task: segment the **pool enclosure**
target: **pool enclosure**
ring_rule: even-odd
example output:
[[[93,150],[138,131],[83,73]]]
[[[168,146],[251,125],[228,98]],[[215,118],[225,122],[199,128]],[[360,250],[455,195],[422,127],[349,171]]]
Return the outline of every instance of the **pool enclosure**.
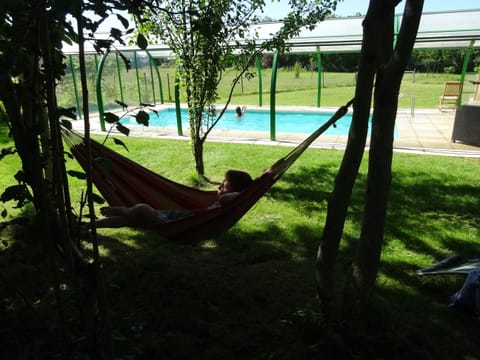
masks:
[[[97,55],[94,49],[86,44],[86,53],[94,57],[95,68],[90,70],[95,92],[94,102],[97,106],[102,129],[106,130],[103,117],[106,107],[104,101],[105,77],[110,77],[109,85],[116,94],[117,99],[124,102],[124,94],[126,87],[134,88],[139,104],[163,104],[167,96],[169,102],[174,102],[176,108],[180,110],[180,92],[174,76],[162,80],[161,69],[158,65],[161,60],[176,57],[165,44],[150,44],[147,51],[131,46],[116,47],[119,51],[131,61],[133,70],[128,74],[122,69],[124,66],[117,53],[106,53],[101,56]],[[470,10],[423,13],[414,49],[466,49],[460,81],[464,84],[468,65],[473,49],[480,47],[480,9]],[[296,37],[289,41],[290,53],[316,54],[317,67],[316,86],[317,91],[316,106],[321,107],[322,89],[322,54],[331,53],[360,52],[363,33],[362,24],[364,17],[327,18],[313,30],[304,30]],[[273,58],[269,92],[270,122],[270,139],[275,140],[276,89],[279,55],[276,51],[271,54]],[[64,52],[69,60],[73,89],[62,89],[74,93],[70,106],[81,108],[80,94],[78,90],[75,57],[79,53],[75,46],[64,46]],[[258,24],[254,28],[258,34],[259,40],[265,39],[280,28],[280,22]],[[258,95],[258,105],[263,107],[263,95],[264,83],[261,60],[257,59],[256,64]],[[394,33],[398,34],[402,19],[402,15],[396,15]],[[183,134],[180,112],[178,110],[177,129],[179,136]],[[458,106],[462,105],[462,97],[465,91],[465,85],[459,96]],[[414,95],[410,93],[413,110],[414,105]],[[107,108],[115,105],[107,103]],[[172,84],[174,89],[170,91]]]

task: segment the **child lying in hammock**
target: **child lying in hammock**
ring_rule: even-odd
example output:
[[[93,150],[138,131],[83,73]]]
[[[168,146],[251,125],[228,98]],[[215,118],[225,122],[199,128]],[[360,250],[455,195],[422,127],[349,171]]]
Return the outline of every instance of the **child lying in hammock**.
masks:
[[[118,206],[105,207],[101,208],[101,212],[105,217],[95,222],[97,228],[114,228],[125,227],[154,228],[164,223],[177,219],[189,216],[194,212],[187,210],[163,210],[153,209],[149,204],[140,203],[130,207]],[[228,170],[225,174],[225,178],[219,187],[217,193],[218,200],[209,206],[208,209],[217,208],[227,204],[252,183],[252,178],[248,173],[236,170]]]

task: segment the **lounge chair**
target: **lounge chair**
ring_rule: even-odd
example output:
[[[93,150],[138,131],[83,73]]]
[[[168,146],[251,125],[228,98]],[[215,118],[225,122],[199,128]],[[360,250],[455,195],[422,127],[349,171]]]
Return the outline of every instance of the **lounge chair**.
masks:
[[[421,276],[430,275],[466,275],[472,271],[480,269],[480,259],[464,259],[461,255],[455,254],[430,266],[416,271],[416,274]]]
[[[440,112],[441,110],[442,112],[444,103],[453,103],[455,109],[458,107],[460,96],[462,90],[463,84],[462,82],[446,82],[445,86],[444,93],[443,95],[439,97],[440,103]]]
[[[474,89],[472,97],[470,99],[469,103],[476,105],[480,104],[480,72],[477,77],[476,81],[472,81],[470,80],[468,81],[474,85]]]

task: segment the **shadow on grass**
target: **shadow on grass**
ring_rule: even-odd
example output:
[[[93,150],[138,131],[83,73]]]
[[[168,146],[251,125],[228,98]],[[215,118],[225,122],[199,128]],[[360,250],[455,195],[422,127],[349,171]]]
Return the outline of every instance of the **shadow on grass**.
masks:
[[[421,265],[408,260],[408,253],[415,253],[439,259],[448,251],[472,254],[475,250],[475,243],[459,239],[445,238],[445,221],[424,221],[418,214],[423,213],[432,220],[431,212],[441,219],[447,218],[448,223],[457,218],[464,224],[475,225],[475,207],[473,202],[479,191],[474,186],[454,187],[429,179],[427,174],[415,174],[426,179],[417,186],[405,186],[394,182],[389,213],[389,225],[386,232],[386,246],[393,240],[401,242],[405,248],[402,256],[383,261],[369,331],[357,328],[354,321],[350,324],[327,324],[323,322],[316,303],[313,263],[323,223],[310,226],[303,224],[295,225],[287,233],[281,225],[270,222],[253,230],[243,230],[242,222],[220,237],[196,246],[180,246],[162,241],[147,233],[136,233],[131,239],[136,246],[117,252],[113,247],[114,239],[106,240],[104,244],[111,252],[113,261],[106,259],[112,282],[118,285],[111,298],[125,298],[117,313],[129,313],[128,321],[119,327],[128,330],[131,318],[144,324],[142,352],[152,357],[166,354],[177,359],[195,355],[206,358],[297,358],[317,356],[324,358],[368,358],[372,357],[401,358],[408,356],[437,359],[462,357],[474,354],[479,350],[473,335],[478,322],[473,318],[447,308],[448,297],[462,285],[462,277],[418,278],[414,273]],[[318,203],[324,203],[331,190],[336,169],[320,168],[298,168],[282,178],[280,186],[274,186],[267,196],[278,202],[288,202],[308,213],[318,209]],[[360,176],[349,212],[349,221],[357,225],[362,219],[364,176]],[[346,233],[340,256],[340,268],[347,267],[355,250],[357,237]],[[446,193],[453,199],[461,199],[462,204],[446,199]],[[388,287],[382,283],[382,277],[390,278]],[[124,262],[118,260],[125,254],[130,254]],[[396,287],[392,281],[402,284]]]
[[[256,223],[249,213],[231,230],[219,237],[196,245],[178,245],[160,238],[152,231],[103,229],[99,234],[105,271],[110,311],[117,355],[137,359],[294,359],[311,358],[334,359],[406,358],[445,359],[474,357],[480,350],[476,340],[478,321],[472,317],[447,308],[448,298],[461,284],[461,279],[449,277],[419,278],[413,272],[424,265],[411,260],[412,253],[421,261],[429,258],[439,260],[449,251],[475,255],[477,244],[469,239],[445,236],[455,232],[455,227],[478,227],[475,203],[480,194],[475,186],[455,186],[430,178],[428,173],[414,175],[420,180],[414,185],[406,185],[400,180],[393,182],[388,218],[385,247],[378,284],[372,305],[370,323],[360,329],[354,320],[345,324],[326,323],[318,311],[314,277],[314,260],[324,220],[311,223],[291,223],[287,232],[281,223],[272,222]],[[308,216],[317,211],[326,211],[326,201],[332,188],[338,164],[328,164],[321,167],[298,167],[284,176],[268,194],[269,200],[293,205]],[[3,304],[10,304],[31,286],[33,282],[21,280],[33,277],[39,290],[25,295],[25,304],[45,295],[44,279],[32,269],[26,277],[17,275],[18,289],[12,289],[12,282],[3,282]],[[41,316],[29,317],[28,306],[15,308],[2,307],[4,325],[11,327],[15,319],[36,329],[54,311],[46,306],[41,308]],[[354,194],[347,221],[358,226],[361,222],[365,177],[361,173]],[[1,253],[3,258],[9,257],[12,273],[25,260],[17,257],[28,235],[22,230],[13,237],[18,240]],[[356,231],[346,231],[339,257],[341,269],[348,266],[356,247]],[[15,326],[19,343],[34,339],[38,348],[45,336],[55,333],[26,332],[21,326]],[[54,303],[50,295],[44,304]],[[396,250],[400,256],[391,256]]]

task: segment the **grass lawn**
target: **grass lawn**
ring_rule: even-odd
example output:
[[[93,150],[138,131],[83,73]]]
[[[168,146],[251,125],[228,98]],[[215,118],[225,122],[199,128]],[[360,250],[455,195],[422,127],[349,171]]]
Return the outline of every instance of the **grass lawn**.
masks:
[[[414,271],[455,253],[471,257],[479,257],[480,224],[478,214],[478,200],[480,196],[480,159],[452,158],[422,155],[394,154],[392,184],[382,261],[372,305],[371,323],[360,329],[354,319],[345,324],[326,323],[319,314],[314,282],[313,263],[326,214],[327,200],[343,155],[342,151],[309,149],[240,222],[227,233],[198,245],[177,245],[161,239],[154,232],[125,229],[99,229],[116,354],[121,359],[340,359],[406,359],[479,359],[478,318],[447,307],[450,295],[461,287],[464,279],[460,276],[418,277]],[[34,352],[37,358],[45,358],[57,351],[53,301],[38,240],[26,226],[4,225],[0,228],[0,245],[2,305],[0,309],[1,348],[8,355]],[[174,180],[191,185],[195,181],[193,161],[187,141],[126,138],[130,158]],[[287,152],[289,148],[207,142],[205,152],[206,175],[220,181],[228,168],[244,169],[255,176]],[[361,222],[366,174],[365,160],[355,189],[345,228],[339,260],[339,269],[348,265],[355,248]],[[13,174],[19,161],[11,157],[0,162],[2,174]],[[83,184],[72,180],[72,197],[76,207]],[[80,336],[75,339],[76,351],[83,352],[85,344]],[[11,183],[10,176],[0,177],[0,191]],[[63,295],[69,300],[72,291],[66,286]],[[78,317],[75,309],[68,309],[72,315]],[[5,136],[1,136],[2,148],[6,143]],[[87,253],[91,245],[84,243]],[[74,161],[67,166],[76,168]]]
[[[160,103],[160,91],[157,79],[152,85],[149,67],[139,69],[139,82],[136,81],[136,71],[124,72],[122,76],[123,90],[121,94],[113,56],[106,65],[102,79],[102,87],[103,99],[106,109],[118,107],[114,101],[120,98],[132,107],[139,103],[139,94],[143,103]],[[429,108],[437,109],[439,105],[439,96],[443,94],[445,81],[460,81],[460,74],[433,74],[417,72],[414,77],[410,72],[404,75],[400,91],[402,95],[399,99],[399,107],[409,109],[412,105],[413,96],[415,109]],[[276,90],[276,106],[317,106],[317,73],[302,69],[297,78],[293,70],[286,68],[279,68],[277,75]],[[355,95],[355,73],[324,72],[321,78],[321,106],[336,107],[343,105]],[[260,105],[259,94],[259,79],[258,74],[250,80],[244,78],[236,88],[231,101],[231,105]],[[159,67],[164,103],[174,103],[174,67]],[[74,94],[72,77],[69,73],[59,87],[58,93],[60,105],[65,107],[76,106]],[[227,70],[224,74],[218,88],[219,98],[217,103],[222,106],[226,101],[235,73]],[[262,74],[262,106],[268,107],[270,103],[271,69],[263,69]],[[463,99],[467,101],[474,91],[474,86],[467,80],[477,80],[477,73],[466,74]],[[95,95],[95,77],[89,72],[90,106],[91,111],[97,109],[97,101]],[[185,104],[185,95],[180,101]]]

